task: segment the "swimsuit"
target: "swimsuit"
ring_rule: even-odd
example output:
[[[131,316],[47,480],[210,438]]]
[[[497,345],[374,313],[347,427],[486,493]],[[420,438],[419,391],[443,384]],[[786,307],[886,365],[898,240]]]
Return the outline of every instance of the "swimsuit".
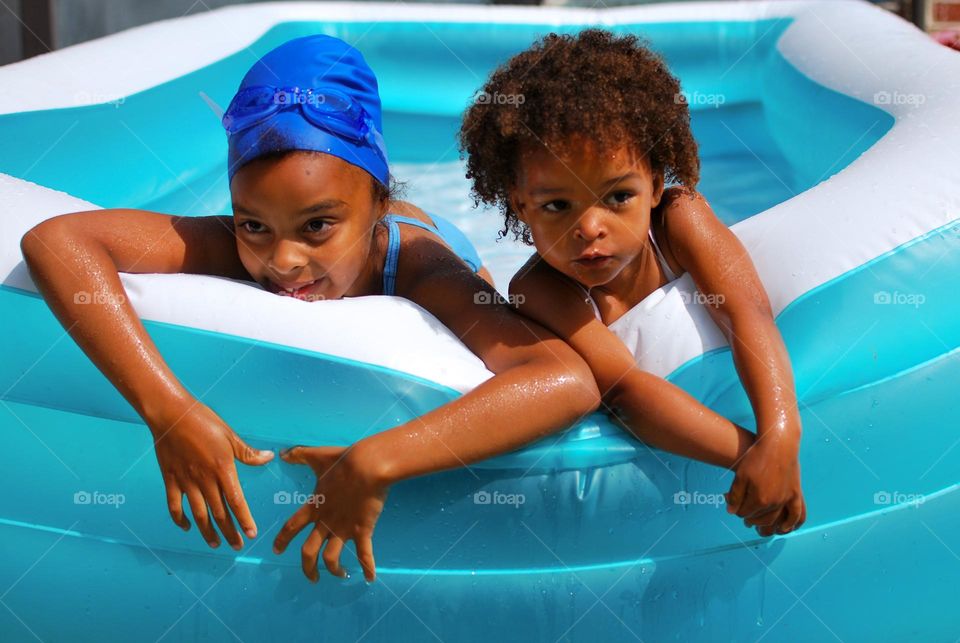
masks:
[[[441,217],[431,214],[429,216],[435,225],[431,225],[418,219],[394,214],[388,214],[382,218],[388,229],[388,246],[383,275],[383,295],[395,295],[396,274],[400,248],[400,240],[399,223],[403,223],[416,226],[434,233],[444,242],[475,272],[481,268],[482,262],[474,246],[462,231],[453,224]]]
[[[678,277],[670,268],[656,242],[651,227],[648,231],[648,235],[655,251],[656,256],[667,278],[668,283],[677,279]],[[597,319],[602,319],[598,306],[589,292],[581,283],[575,282],[587,295],[586,300],[592,305]]]

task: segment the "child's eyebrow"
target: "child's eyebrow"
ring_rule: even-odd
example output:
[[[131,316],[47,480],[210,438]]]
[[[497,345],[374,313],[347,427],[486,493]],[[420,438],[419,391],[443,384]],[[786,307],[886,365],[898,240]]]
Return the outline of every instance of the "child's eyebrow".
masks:
[[[635,172],[628,172],[624,174],[616,177],[611,178],[603,183],[603,187],[607,188],[620,182],[627,179],[640,177],[641,175]]]
[[[564,192],[566,188],[562,187],[540,187],[532,190],[531,194],[535,195],[548,194],[552,194]]]
[[[252,211],[246,207],[236,202],[232,202],[232,208],[235,214],[243,214],[256,216],[256,214]]]
[[[602,191],[627,179],[638,178],[642,178],[639,173],[631,171],[619,176],[613,177],[607,180],[601,185]],[[560,193],[564,192],[567,188],[563,187],[537,187],[531,191],[531,194],[536,196]]]
[[[339,199],[332,198],[320,201],[301,210],[300,214],[314,213],[314,212],[333,209],[339,207],[348,205],[347,203]]]
[[[333,209],[342,206],[349,205],[340,199],[331,198],[320,201],[304,208],[298,214],[304,215]],[[236,214],[242,214],[252,216],[259,216],[256,212],[240,203],[234,202],[232,205],[233,209]]]

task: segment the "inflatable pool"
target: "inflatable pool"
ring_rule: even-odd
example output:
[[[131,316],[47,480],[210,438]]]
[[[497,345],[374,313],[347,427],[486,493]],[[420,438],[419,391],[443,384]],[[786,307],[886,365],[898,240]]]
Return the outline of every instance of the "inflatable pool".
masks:
[[[960,427],[954,395],[960,376],[960,220],[960,57],[884,11],[854,0],[835,2],[686,3],[608,10],[302,3],[247,5],[154,24],[0,68],[0,312],[0,422],[7,454],[0,472],[0,639],[5,640],[384,640],[955,640],[960,632],[953,599],[960,562]],[[801,456],[809,517],[801,531],[762,540],[722,506],[731,474],[645,447],[596,415],[559,435],[476,466],[398,484],[392,491],[375,536],[379,579],[367,586],[348,553],[353,578],[306,583],[296,546],[279,557],[270,552],[272,537],[312,483],[308,472],[278,462],[240,475],[261,535],[241,552],[208,549],[196,533],[185,535],[170,522],[149,434],[136,415],[66,335],[37,293],[22,262],[18,243],[25,230],[55,214],[97,207],[131,206],[192,215],[229,213],[224,136],[217,117],[252,60],[284,40],[317,31],[337,35],[360,48],[381,80],[386,137],[397,176],[410,181],[410,199],[459,223],[473,239],[502,289],[530,249],[495,240],[496,215],[472,210],[453,140],[461,112],[492,67],[549,30],[569,31],[596,24],[645,35],[681,78],[703,160],[702,192],[745,244],[764,281],[794,366],[804,428]],[[378,296],[310,304],[269,294],[247,283],[199,276],[130,274],[122,282],[158,347],[181,380],[253,445],[346,444],[432,409],[490,377],[482,363],[428,313],[404,300]],[[733,420],[755,426],[727,348],[685,276],[646,298],[642,367],[668,378]]]

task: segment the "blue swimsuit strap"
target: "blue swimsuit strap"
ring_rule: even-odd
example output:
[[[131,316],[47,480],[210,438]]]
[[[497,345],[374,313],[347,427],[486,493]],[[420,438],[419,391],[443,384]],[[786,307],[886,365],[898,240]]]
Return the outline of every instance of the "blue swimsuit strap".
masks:
[[[383,275],[383,295],[393,295],[395,291],[396,273],[400,247],[399,223],[404,223],[416,226],[442,236],[436,227],[414,218],[398,215],[388,214],[382,218],[388,229],[388,246]]]

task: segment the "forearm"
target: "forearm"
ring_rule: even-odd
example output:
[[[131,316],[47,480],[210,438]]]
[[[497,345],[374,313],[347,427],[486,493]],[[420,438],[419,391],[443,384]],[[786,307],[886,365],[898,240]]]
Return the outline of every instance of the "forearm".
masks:
[[[610,407],[623,425],[645,443],[663,450],[725,468],[732,468],[755,440],[753,434],[713,411],[675,385],[650,373],[635,369],[621,379],[608,397]]]
[[[753,408],[757,424],[757,434],[760,439],[769,434],[799,442],[801,429],[795,389],[789,356],[778,329],[770,315],[756,314],[732,319],[729,336],[734,364]]]
[[[569,426],[596,407],[599,395],[587,369],[585,376],[557,366],[533,362],[504,371],[457,399],[416,419],[358,442],[354,448],[362,451],[364,459],[379,471],[378,477],[387,484],[412,477],[463,466],[518,448],[532,441]]]
[[[173,406],[186,407],[190,402],[191,397],[166,365],[126,296],[116,268],[108,253],[102,248],[62,232],[48,231],[41,237],[29,232],[22,244],[25,258],[35,284],[56,317],[83,351],[146,421],[170,414]]]

